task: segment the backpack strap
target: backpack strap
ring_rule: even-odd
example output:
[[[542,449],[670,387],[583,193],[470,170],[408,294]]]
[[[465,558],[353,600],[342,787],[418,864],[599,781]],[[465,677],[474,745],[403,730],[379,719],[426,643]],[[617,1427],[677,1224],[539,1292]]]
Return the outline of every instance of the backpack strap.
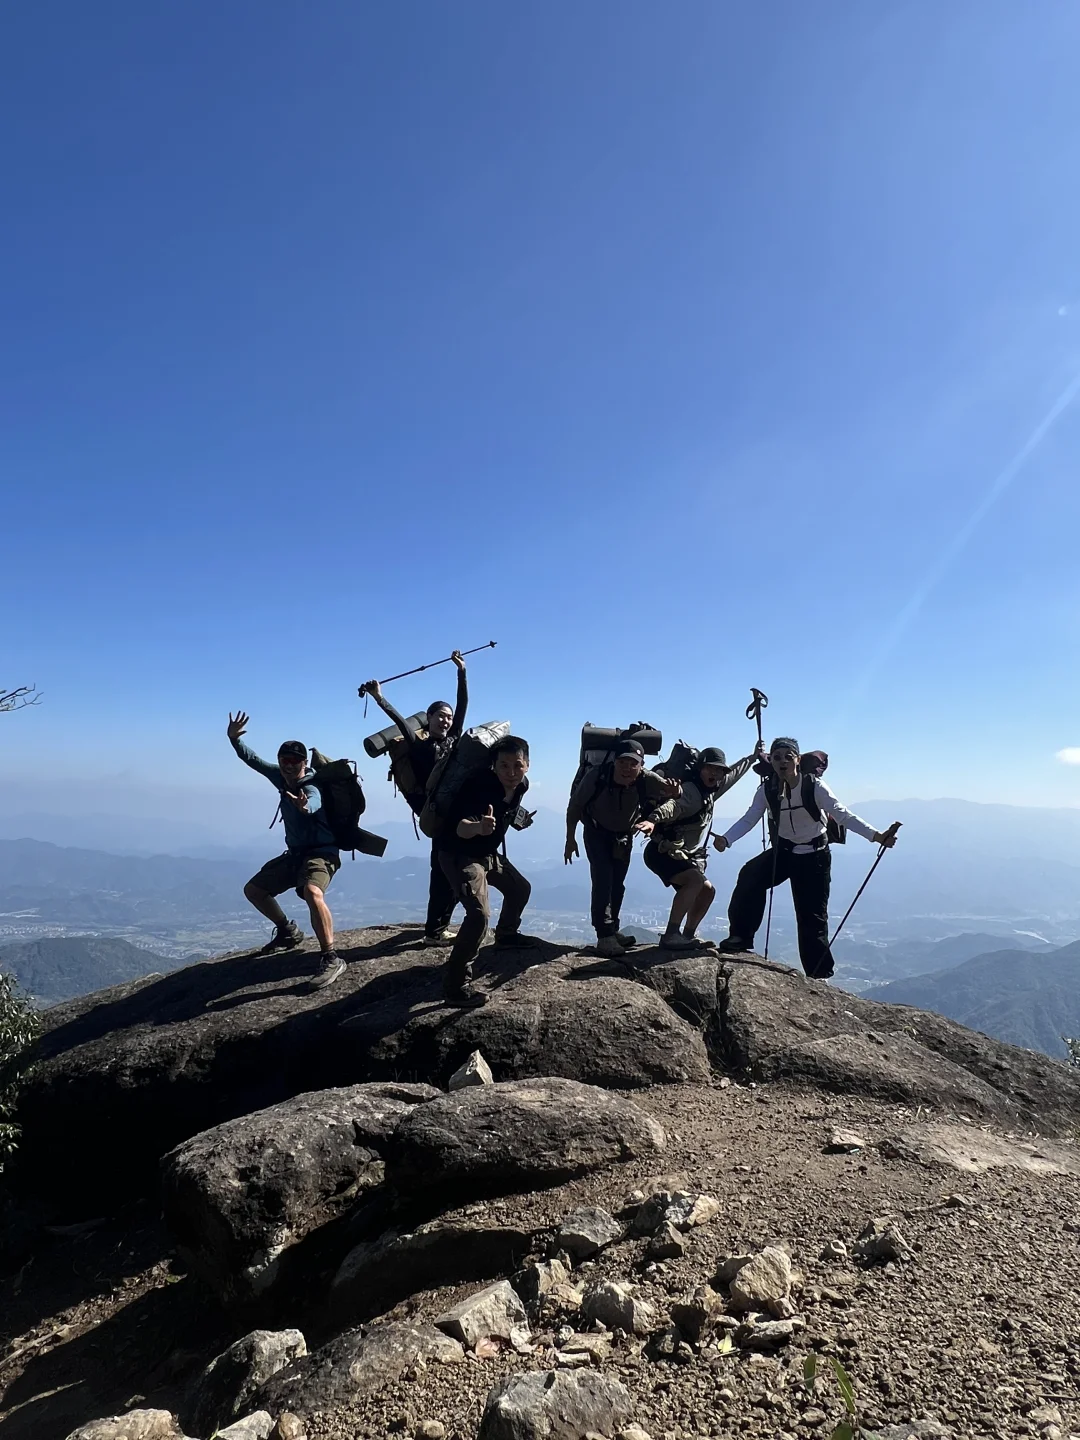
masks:
[[[808,772],[802,775],[801,794],[802,806],[811,816],[816,823],[821,821],[821,811],[815,796],[815,777]]]

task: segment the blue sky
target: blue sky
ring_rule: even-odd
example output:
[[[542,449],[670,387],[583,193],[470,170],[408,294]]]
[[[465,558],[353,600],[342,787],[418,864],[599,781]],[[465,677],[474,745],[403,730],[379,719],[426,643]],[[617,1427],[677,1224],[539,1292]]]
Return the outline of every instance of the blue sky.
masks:
[[[0,160],[4,173],[0,458],[5,492],[5,683],[37,682],[45,703],[2,722],[8,778],[41,766],[115,786],[244,784],[222,734],[228,709],[246,708],[260,749],[295,734],[333,753],[360,753],[359,681],[495,638],[500,646],[473,666],[474,719],[504,716],[532,739],[538,798],[562,800],[581,724],[650,719],[670,734],[743,752],[750,685],[770,693],[769,726],[830,750],[842,793],[1080,805],[1080,769],[1054,757],[1080,741],[1077,668],[1080,403],[1065,403],[1080,371],[1079,8],[1065,0],[750,6],[721,3],[421,4],[40,2],[9,14],[0,66]],[[404,709],[425,703],[452,682],[424,677],[394,690]]]

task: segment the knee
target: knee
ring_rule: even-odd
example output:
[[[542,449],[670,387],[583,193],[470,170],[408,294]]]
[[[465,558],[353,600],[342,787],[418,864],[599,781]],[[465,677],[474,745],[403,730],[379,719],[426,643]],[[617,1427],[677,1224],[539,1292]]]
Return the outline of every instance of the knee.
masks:
[[[716,893],[715,886],[709,881],[704,878],[701,888],[701,892],[703,896],[708,897],[710,904]]]
[[[317,885],[310,883],[305,883],[302,889],[302,894],[304,899],[309,902],[317,902],[322,901],[325,892]]]
[[[268,898],[267,893],[250,881],[244,885],[244,895],[247,900],[252,903],[257,903]]]

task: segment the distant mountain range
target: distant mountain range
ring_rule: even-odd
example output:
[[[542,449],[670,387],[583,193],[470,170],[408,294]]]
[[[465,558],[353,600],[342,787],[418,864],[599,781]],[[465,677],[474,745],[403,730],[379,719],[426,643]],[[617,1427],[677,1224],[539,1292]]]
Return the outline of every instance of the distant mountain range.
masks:
[[[1014,949],[998,950],[974,957],[946,970],[899,980],[864,991],[868,998],[935,1011],[987,1035],[1064,1059],[1068,1055],[1062,1036],[1080,1036],[1080,941],[1043,954]]]
[[[160,957],[122,939],[87,937],[58,937],[0,946],[0,972],[13,974],[21,986],[40,1005],[45,1006],[144,976],[165,969],[178,968],[184,961],[162,963]]]

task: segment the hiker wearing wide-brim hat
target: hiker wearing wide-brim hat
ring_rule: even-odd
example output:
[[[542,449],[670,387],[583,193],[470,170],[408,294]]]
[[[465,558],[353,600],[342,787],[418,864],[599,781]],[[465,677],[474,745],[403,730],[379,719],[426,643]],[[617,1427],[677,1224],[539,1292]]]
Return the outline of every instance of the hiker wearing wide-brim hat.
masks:
[[[639,741],[627,735],[617,745],[610,760],[584,768],[571,791],[567,812],[564,863],[569,864],[580,854],[575,834],[581,822],[591,881],[591,919],[597,935],[597,953],[607,958],[621,957],[637,938],[620,929],[620,915],[635,832],[640,834],[659,804],[678,794],[681,786],[645,768],[645,750]]]
[[[667,924],[659,943],[664,950],[693,950],[701,944],[696,933],[715,898],[715,888],[705,877],[707,846],[715,802],[748,772],[756,755],[745,756],[729,767],[724,750],[712,745],[700,750],[682,784],[682,793],[661,805],[639,829],[651,837],[643,856],[646,866],[675,892]]]
[[[764,916],[768,893],[777,885],[789,880],[797,924],[800,961],[808,977],[821,980],[833,975],[834,966],[829,939],[828,904],[831,880],[831,854],[827,830],[830,819],[847,830],[887,849],[895,845],[897,824],[881,833],[845,807],[820,777],[821,764],[801,767],[799,746],[792,737],[775,738],[769,750],[770,772],[762,781],[747,812],[724,834],[714,838],[714,848],[722,852],[748,833],[766,816],[771,840],[770,847],[742,867],[728,909],[730,934],[719,948],[735,952],[750,951]]]

